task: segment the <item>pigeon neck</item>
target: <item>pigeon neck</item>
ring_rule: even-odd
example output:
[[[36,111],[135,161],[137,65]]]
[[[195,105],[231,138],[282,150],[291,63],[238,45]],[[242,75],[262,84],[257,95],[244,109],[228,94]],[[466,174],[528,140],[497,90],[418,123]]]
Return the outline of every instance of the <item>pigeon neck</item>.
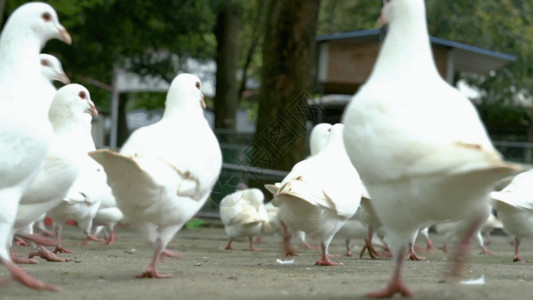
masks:
[[[16,65],[18,68],[0,68],[4,72],[8,70],[9,74],[3,74],[10,77],[19,76],[27,78],[33,74],[36,75],[40,75],[40,68],[38,55],[41,49],[41,44],[39,40],[32,36],[31,32],[17,32],[9,29],[9,27],[4,29],[0,38],[0,65]]]
[[[199,103],[198,103],[197,107],[193,107],[193,105],[188,105],[184,103],[181,104],[183,105],[167,105],[163,114],[162,119],[166,119],[173,118],[177,116],[193,116],[198,114],[202,114],[202,109]]]
[[[436,68],[433,57],[426,21],[425,11],[422,11],[417,14],[411,14],[407,16],[398,18],[389,24],[386,35],[377,59],[371,78],[375,79],[380,78],[388,81],[392,81],[412,75],[426,77],[431,74],[438,74]]]

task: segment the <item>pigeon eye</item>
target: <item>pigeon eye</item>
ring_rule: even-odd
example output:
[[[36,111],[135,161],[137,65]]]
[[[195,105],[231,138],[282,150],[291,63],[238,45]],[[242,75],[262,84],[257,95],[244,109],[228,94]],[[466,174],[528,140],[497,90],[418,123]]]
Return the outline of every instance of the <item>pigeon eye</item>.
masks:
[[[200,82],[196,82],[196,86],[199,90],[201,86]]]
[[[80,91],[79,93],[79,97],[82,99],[86,99],[87,97],[86,93],[84,91]]]
[[[40,61],[42,66],[50,67],[49,66],[51,65],[49,61],[46,59],[41,59],[41,61]]]
[[[48,12],[44,12],[42,15],[42,19],[47,22],[50,21],[51,21],[52,17],[50,13]]]

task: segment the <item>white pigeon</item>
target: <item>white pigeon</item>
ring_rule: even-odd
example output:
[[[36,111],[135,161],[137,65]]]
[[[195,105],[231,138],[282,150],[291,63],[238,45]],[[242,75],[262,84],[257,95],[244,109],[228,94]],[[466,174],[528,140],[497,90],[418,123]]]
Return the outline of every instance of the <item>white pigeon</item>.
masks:
[[[310,156],[314,156],[324,149],[331,131],[332,125],[328,123],[320,123],[315,125],[311,131],[310,136],[309,142],[310,152]]]
[[[57,90],[53,83],[56,80],[61,82],[65,84],[69,84],[70,80],[64,72],[61,62],[54,56],[49,54],[41,53],[39,56],[41,69],[42,79],[44,80],[46,88],[43,89],[41,93],[43,102],[51,104],[52,100],[55,95]],[[18,231],[28,235],[32,235],[34,230],[33,231],[34,224],[29,224],[27,228]],[[42,223],[47,213],[43,213],[36,221],[40,222],[39,226],[42,232],[47,232]]]
[[[363,189],[357,172],[350,163],[342,141],[343,124],[337,124],[332,127],[327,143],[322,151],[296,164],[282,182],[278,192],[274,196],[275,205],[279,206],[278,216],[283,225],[290,230],[300,230],[314,235],[321,241],[322,259],[317,261],[316,265],[338,265],[342,263],[331,261],[328,252],[329,245],[335,234],[349,218],[354,215],[359,205]],[[287,249],[289,245],[286,238],[284,246],[287,254],[291,254],[291,249]]]
[[[440,234],[444,237],[444,244],[442,248],[443,252],[448,253],[448,244],[457,244],[461,242],[461,240],[471,228],[471,223],[470,225],[467,218],[466,220],[462,220],[451,222],[438,223],[434,225],[435,231]],[[481,254],[492,254],[485,245],[484,240],[482,236],[483,225],[475,230],[474,237],[477,243],[481,249]],[[487,204],[486,209],[486,216],[482,223],[485,224],[488,220],[491,215],[491,206]]]
[[[87,142],[87,138],[91,143],[91,147],[86,148],[85,156],[81,157],[79,162],[81,166],[80,172],[67,194],[58,205],[49,211],[48,215],[54,220],[54,224],[56,228],[56,234],[59,244],[61,243],[61,233],[63,225],[70,220],[74,220],[85,236],[82,245],[87,245],[89,241],[103,241],[92,234],[93,220],[96,216],[102,200],[108,197],[112,197],[110,188],[107,184],[107,178],[102,166],[89,157],[87,153],[96,149],[91,136],[86,136],[83,142]],[[59,246],[58,250],[69,252],[69,251]]]
[[[385,238],[396,259],[393,275],[387,287],[381,291],[367,294],[371,297],[390,297],[397,292],[410,297],[412,293],[402,280],[401,270],[408,250],[408,243],[419,230],[437,222],[470,219],[472,228],[481,226],[483,211],[493,184],[498,180],[512,173],[514,169],[503,162],[500,155],[493,146],[472,103],[457,90],[443,80],[436,69],[432,54],[426,21],[425,5],[423,0],[384,0],[381,18],[389,24],[387,32],[370,77],[354,96],[343,115],[345,145],[352,162],[359,173],[372,198],[372,204],[386,231]],[[456,258],[454,273],[458,274],[467,250],[465,241]]]
[[[48,4],[31,2],[18,7],[9,17],[3,28],[0,38],[0,88],[2,95],[0,100],[0,204],[3,218],[0,218],[0,261],[7,268],[14,280],[18,281],[31,288],[38,289],[57,290],[57,288],[43,283],[28,274],[21,268],[12,262],[8,249],[13,237],[13,227],[19,202],[25,190],[36,177],[48,151],[50,137],[52,132],[47,116],[47,107],[49,103],[41,98],[42,84],[42,77],[39,64],[39,52],[49,39],[56,38],[70,44],[71,40],[70,36],[63,26],[59,23],[55,10]]]
[[[185,223],[195,215],[207,200],[220,173],[222,164],[222,156],[219,144],[202,111],[205,105],[201,90],[201,83],[197,76],[190,74],[180,74],[172,82],[167,95],[164,114],[159,122],[139,129],[132,134],[122,148],[120,154],[107,150],[91,151],[90,155],[104,167],[108,177],[108,183],[112,190],[118,206],[128,220],[138,224],[147,232],[148,239],[154,244],[155,249],[153,258],[149,266],[139,277],[170,277],[170,274],[159,274],[156,269],[157,262],[169,242]]]
[[[337,237],[341,237],[345,239],[346,252],[345,256],[352,256],[352,247],[351,243],[352,239],[363,239],[367,237],[368,229],[368,225],[362,222],[360,214],[361,211],[359,207],[355,215],[348,219],[344,225],[340,228],[336,234]]]
[[[258,235],[261,231],[263,227],[268,227],[268,215],[264,205],[264,196],[260,189],[254,188],[248,188],[245,186],[239,186],[235,192],[226,196],[221,200],[219,209],[221,221],[224,225],[225,231],[229,238],[228,245],[224,248],[227,250],[232,250],[232,243],[235,238],[242,237],[247,237],[249,240],[249,251],[255,251],[260,250],[253,246],[253,237]]]
[[[493,201],[493,205],[497,212],[504,229],[510,236],[514,237],[514,243],[515,251],[513,261],[522,261],[519,255],[519,249],[520,243],[523,238],[533,238],[533,170],[529,170],[515,176],[509,185],[505,187],[502,191],[490,193]]]
[[[112,245],[117,238],[114,228],[124,218],[123,214],[117,206],[115,198],[113,196],[110,187],[105,196],[102,199],[96,215],[93,220],[93,226],[96,226],[98,232],[99,228],[104,229],[105,241],[105,245]]]
[[[309,142],[310,156],[314,156],[323,150],[331,131],[332,125],[328,123],[319,123],[313,127],[310,133]],[[280,209],[273,204],[277,201],[272,201],[267,204],[267,211],[269,215],[269,223],[272,229],[277,232],[281,232],[288,229],[283,229],[278,217],[278,210]],[[303,244],[306,249],[310,249],[315,248],[306,241],[306,232],[295,230],[289,234],[296,236]],[[278,193],[281,183],[278,182],[274,184],[266,184],[265,187],[272,195],[276,195]],[[291,249],[290,255],[296,255],[291,246],[287,247]]]
[[[54,56],[49,54],[41,53],[39,56],[40,59],[41,73],[46,83],[48,83],[47,87],[49,88],[44,91],[43,97],[51,100],[54,96],[57,90],[53,83],[54,81],[58,81],[64,84],[69,84],[70,80],[64,71],[61,63],[58,58]]]
[[[97,117],[96,108],[90,97],[89,91],[84,87],[78,84],[69,84],[59,89],[53,99],[49,112],[49,118],[53,128],[53,133],[50,144],[50,148],[46,157],[42,168],[36,178],[25,192],[20,202],[14,227],[15,231],[24,230],[27,226],[40,218],[44,213],[58,205],[66,195],[79,173],[83,159],[89,160],[88,151],[85,145],[85,137],[90,132],[92,116]],[[48,259],[61,261],[42,246],[38,246],[40,256]]]

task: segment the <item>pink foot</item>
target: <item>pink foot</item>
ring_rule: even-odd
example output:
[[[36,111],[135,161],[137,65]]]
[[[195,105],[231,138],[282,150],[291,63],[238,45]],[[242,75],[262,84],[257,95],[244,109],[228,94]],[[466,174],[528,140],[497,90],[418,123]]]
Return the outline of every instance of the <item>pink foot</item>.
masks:
[[[161,256],[165,257],[174,258],[183,258],[183,255],[178,252],[174,250],[168,249],[169,248],[162,250]]]
[[[383,298],[388,297],[388,298],[392,297],[397,293],[399,293],[405,297],[413,297],[414,295],[407,286],[403,282],[401,273],[403,264],[405,259],[405,253],[403,249],[398,253],[398,257],[396,259],[396,264],[393,273],[393,275],[387,286],[383,289],[379,291],[375,292],[368,293],[366,296],[370,298]]]
[[[18,264],[35,264],[39,263],[37,261],[33,259],[23,258],[18,254],[14,253],[13,248],[10,248],[10,254],[13,262],[17,263]]]
[[[320,259],[322,260],[317,260],[315,263],[315,265],[320,266],[336,266],[343,265],[343,263],[341,262],[335,262],[329,259],[323,260],[325,259]]]
[[[102,245],[111,245],[116,241],[117,235],[113,232],[115,231],[111,231],[110,235],[108,235],[110,236],[105,238],[105,242],[103,243],[100,244]]]
[[[372,298],[389,298],[393,297],[396,293],[399,293],[405,297],[411,297],[415,296],[413,294],[407,286],[401,281],[398,282],[390,283],[389,284],[389,285],[380,291],[367,293],[365,297]]]
[[[515,255],[513,259],[513,262],[521,262],[530,263],[530,261],[528,260],[523,260],[519,257],[521,256]]]
[[[34,259],[28,258],[24,258],[17,256],[12,256],[13,263],[14,262],[18,264],[37,264],[38,262]]]
[[[30,245],[30,244],[20,237],[16,236],[15,239],[16,242],[14,243],[18,246],[22,246],[29,247]]]
[[[315,264],[315,265],[322,266],[334,266],[343,265],[343,263],[341,262],[335,262],[329,259],[334,255],[331,255],[327,253],[327,249],[324,243],[321,243],[322,257],[322,259],[316,261]]]
[[[366,250],[368,250],[368,252],[371,258],[375,259],[379,257],[380,257],[379,253],[376,251],[372,244],[370,239],[368,238],[369,237],[365,238],[365,244],[361,250],[360,254],[360,258],[362,258]]]
[[[424,257],[418,256],[414,250],[410,250],[412,251],[408,254],[408,259],[415,261],[422,261],[427,259]]]
[[[59,245],[54,249],[53,253],[73,253],[73,251],[66,249],[64,247],[60,245]]]
[[[48,261],[55,262],[68,262],[72,259],[68,258],[61,258],[54,254],[54,253],[43,247],[39,247],[39,249],[35,252],[30,253],[28,257],[33,258],[34,256],[38,256]]]
[[[149,268],[142,273],[138,275],[136,275],[136,278],[170,278],[172,277],[171,274],[162,274],[158,273],[156,269]]]
[[[485,255],[493,255],[495,254],[490,251],[485,247],[483,247],[481,252],[478,254]]]
[[[41,290],[58,291],[60,289],[54,286],[43,283],[27,273],[21,268],[15,264],[10,262],[3,261],[3,263],[8,270],[11,274],[13,280],[17,281],[32,289]]]
[[[316,250],[320,248],[317,246],[313,246],[306,242],[303,243],[305,249]]]
[[[87,246],[89,241],[104,242],[106,241],[104,239],[100,239],[93,235],[87,235],[87,237],[82,241],[81,245],[83,246]]]
[[[291,235],[288,231],[284,223],[282,221],[281,223],[282,227],[283,239],[283,251],[285,256],[287,257],[291,257],[298,256],[294,248],[291,244],[290,239],[291,241]]]
[[[250,236],[249,239],[249,246],[248,250],[251,251],[260,251],[260,249],[253,246],[253,237]]]

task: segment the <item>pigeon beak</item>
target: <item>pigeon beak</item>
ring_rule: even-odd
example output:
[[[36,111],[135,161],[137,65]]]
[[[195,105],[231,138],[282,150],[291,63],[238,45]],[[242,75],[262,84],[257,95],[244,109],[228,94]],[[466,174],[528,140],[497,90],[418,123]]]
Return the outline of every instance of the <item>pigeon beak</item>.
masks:
[[[58,25],[57,27],[59,31],[60,35],[59,39],[69,45],[72,43],[72,39],[69,33],[68,32],[62,25]]]
[[[58,75],[56,79],[66,85],[66,84],[70,84],[71,81],[70,80],[66,74],[65,73],[62,73],[58,74]]]
[[[99,117],[98,116],[98,112],[94,103],[90,100],[88,100],[89,105],[89,109],[88,112],[95,118]]]
[[[201,98],[200,102],[201,106],[205,111],[206,108],[206,104],[203,94],[201,94]]]

